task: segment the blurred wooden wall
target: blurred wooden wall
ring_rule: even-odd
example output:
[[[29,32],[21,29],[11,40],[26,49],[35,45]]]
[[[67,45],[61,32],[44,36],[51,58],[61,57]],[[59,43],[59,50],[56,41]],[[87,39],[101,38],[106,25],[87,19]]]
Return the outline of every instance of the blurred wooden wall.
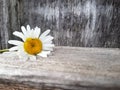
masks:
[[[0,0],[0,48],[8,48],[7,40],[12,39],[17,39],[19,38],[15,38],[12,34],[13,31],[20,31],[20,26],[29,24],[33,27],[37,26],[41,27],[42,31],[46,30],[48,28],[52,30],[51,34],[55,37],[54,42],[57,45],[73,46],[94,47],[120,47],[120,1],[118,0]]]

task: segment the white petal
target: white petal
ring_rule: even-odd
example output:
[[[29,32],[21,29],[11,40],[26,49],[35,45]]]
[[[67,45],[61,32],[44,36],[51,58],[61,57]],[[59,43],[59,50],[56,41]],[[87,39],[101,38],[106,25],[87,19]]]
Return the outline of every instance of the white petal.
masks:
[[[20,38],[24,41],[25,39],[24,35],[20,32],[16,31],[12,33],[14,34],[12,35],[14,35]]]
[[[27,25],[27,30],[30,31],[31,30],[29,25]]]
[[[49,29],[47,30],[41,34],[40,38],[43,38],[49,34],[50,30]]]
[[[53,37],[49,35],[50,36],[46,36],[45,39],[42,40],[43,43],[45,43],[53,40]]]
[[[47,41],[45,40],[49,38],[52,39],[54,38],[50,35],[44,37],[40,37],[40,40],[44,41],[42,42]]]
[[[26,30],[24,26],[21,26],[21,29],[24,35],[26,35]]]
[[[30,57],[29,55],[29,59],[32,61],[35,61],[36,60],[36,56],[32,55]]]
[[[47,57],[48,54],[50,54],[50,51],[43,51],[40,53],[36,55],[38,55],[42,57]]]
[[[27,37],[36,38],[36,36],[34,34],[34,30],[32,30],[34,29],[30,30]]]
[[[45,44],[42,46],[47,47],[55,47],[55,45],[53,44]]]
[[[41,42],[44,44],[52,44],[52,41],[47,41],[45,42]]]
[[[8,43],[11,44],[15,45],[19,45],[23,44],[23,42],[15,40],[9,40]]]
[[[43,50],[52,51],[53,51],[53,48],[51,47],[43,47]]]
[[[29,57],[28,56],[24,51],[19,51],[19,56],[20,60],[24,61],[28,60]]]
[[[29,60],[28,59],[28,56],[26,55],[22,56],[19,56],[20,60],[25,61]]]
[[[38,38],[40,35],[40,30],[41,32],[40,28],[36,27],[34,31],[34,35]]]
[[[15,46],[11,48],[10,47],[9,51],[13,51],[18,50],[18,46]]]

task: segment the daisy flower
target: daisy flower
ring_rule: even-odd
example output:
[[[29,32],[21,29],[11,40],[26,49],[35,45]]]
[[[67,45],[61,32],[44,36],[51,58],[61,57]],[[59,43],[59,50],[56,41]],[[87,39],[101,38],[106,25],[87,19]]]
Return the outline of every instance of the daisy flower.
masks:
[[[20,58],[25,60],[29,59],[36,60],[36,56],[47,57],[48,53],[49,55],[51,51],[53,51],[54,44],[52,42],[53,38],[50,34],[49,36],[50,30],[46,30],[45,32],[41,34],[41,29],[38,27],[36,27],[33,29],[32,30],[28,24],[26,28],[23,26],[21,26],[21,28],[22,32],[18,32],[18,31],[13,32],[13,36],[14,35],[22,39],[22,41],[14,40],[9,40],[8,43],[14,45],[16,45],[9,49],[9,51],[17,51],[19,55]]]

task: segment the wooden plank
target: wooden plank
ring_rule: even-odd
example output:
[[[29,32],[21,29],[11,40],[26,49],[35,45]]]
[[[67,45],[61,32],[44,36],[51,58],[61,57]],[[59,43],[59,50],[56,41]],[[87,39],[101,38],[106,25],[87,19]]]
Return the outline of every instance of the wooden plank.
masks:
[[[8,18],[9,14],[8,16],[9,11],[8,13],[8,6],[7,8],[8,4],[8,1],[6,0],[0,0],[0,49],[3,48],[7,48],[8,47],[8,43],[7,42],[9,38],[9,37],[8,33],[9,35],[8,31],[9,33],[8,28],[9,24],[8,26],[8,20],[9,22]]]
[[[47,87],[52,88],[49,90],[54,90],[54,88],[61,89],[65,89],[78,90],[82,88],[84,90],[84,89],[93,90],[104,90],[108,88],[112,90],[119,90],[120,88],[120,50],[116,48],[117,49],[107,48],[92,48],[72,47],[56,47],[53,53],[47,58],[40,58],[40,57],[35,61],[29,61],[31,60],[25,61],[19,60],[18,56],[14,53],[16,52],[10,53],[6,53],[0,54],[0,79],[5,82],[3,83],[5,84],[9,82],[10,83],[19,83],[25,85],[36,87],[36,88]]]
[[[22,0],[17,2],[20,7],[19,6],[18,12],[20,16],[19,15],[19,20],[21,25],[25,25],[29,24],[33,27],[37,26],[36,25],[41,27],[42,31],[43,31],[49,28],[50,29],[52,30],[52,33],[54,37],[54,41],[56,45],[63,46],[78,46],[97,47],[120,47],[120,42],[119,34],[120,36],[119,27],[120,29],[119,22],[120,24],[119,15],[118,9],[120,6],[120,1],[116,0],[36,0],[36,2],[33,0]]]
[[[46,30],[47,29],[51,29],[51,33],[54,37],[54,41],[56,45],[63,46],[71,46],[100,47],[120,47],[120,24],[119,26],[120,20],[120,14],[119,10],[120,6],[120,1],[118,0],[35,0],[1,0],[0,3],[0,49],[3,48],[7,48],[8,46],[7,40],[12,39],[17,39],[11,34],[15,31],[21,31],[19,26],[30,24],[33,28],[37,26],[41,27],[42,32]]]

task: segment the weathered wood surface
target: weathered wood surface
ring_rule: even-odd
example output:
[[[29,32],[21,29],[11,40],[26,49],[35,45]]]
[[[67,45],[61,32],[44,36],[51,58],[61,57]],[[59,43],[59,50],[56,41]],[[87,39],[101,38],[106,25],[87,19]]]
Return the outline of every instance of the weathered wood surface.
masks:
[[[7,43],[8,39],[12,39],[16,38],[12,35],[12,32],[16,30],[20,31],[20,26],[29,24],[33,27],[37,26],[41,27],[43,31],[49,28],[49,29],[53,30],[51,34],[55,37],[54,41],[56,45],[78,46],[95,47],[120,47],[120,0],[1,0],[0,3],[0,48],[7,48],[8,44]]]
[[[13,85],[18,83],[24,85],[32,86],[36,88],[40,88],[38,90],[41,88],[50,88],[47,90],[60,90],[64,89],[79,90],[87,90],[85,89],[92,90],[104,90],[108,89],[113,90],[120,90],[120,50],[116,48],[117,49],[99,48],[84,48],[78,47],[80,48],[74,47],[56,47],[53,53],[47,58],[38,58],[37,61],[25,61],[19,60],[15,53],[8,53],[0,54],[0,83],[8,84],[9,83],[13,84]]]

